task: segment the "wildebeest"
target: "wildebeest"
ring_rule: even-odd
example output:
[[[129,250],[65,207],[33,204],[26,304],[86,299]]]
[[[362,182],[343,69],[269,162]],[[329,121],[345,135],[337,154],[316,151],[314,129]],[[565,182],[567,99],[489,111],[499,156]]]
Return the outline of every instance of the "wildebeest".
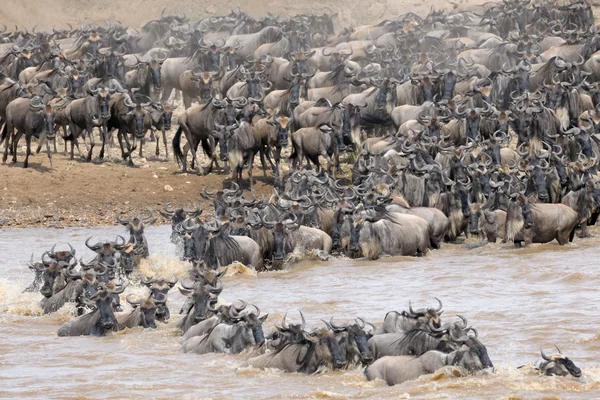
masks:
[[[440,317],[443,312],[442,308],[443,306],[442,302],[437,298],[438,304],[438,308],[431,308],[414,310],[410,301],[409,304],[409,310],[400,312],[395,311],[391,311],[386,314],[382,326],[376,330],[377,334],[405,332],[415,329],[421,329],[426,328],[431,320],[434,327],[439,327],[441,323]]]
[[[582,374],[581,369],[576,366],[568,357],[564,356],[558,347],[556,347],[557,353],[551,356],[547,356],[541,349],[540,351],[542,358],[541,362],[536,363],[536,367],[541,374],[549,376],[567,376],[571,375],[577,378],[581,377]]]
[[[292,134],[293,151],[289,158],[293,161],[293,168],[302,167],[304,157],[308,166],[310,169],[310,162],[314,163],[316,167],[320,169],[319,155],[324,157],[328,164],[329,172],[334,175],[336,171],[339,152],[339,145],[338,132],[326,123],[318,127],[302,128]]]
[[[209,309],[211,302],[216,302],[217,298],[212,296],[220,294],[223,288],[222,284],[219,280],[215,286],[207,285],[199,285],[196,287],[187,287],[182,285],[183,287],[179,289],[182,294],[190,298],[189,304],[186,302],[187,310],[181,310],[186,313],[183,318],[177,323],[177,326],[184,335],[193,325],[207,319]]]
[[[506,240],[512,240],[515,244],[515,246],[520,247],[522,241],[526,245],[532,243],[546,243],[556,239],[560,245],[564,245],[573,240],[574,230],[578,222],[578,216],[576,212],[566,205],[560,204],[531,204],[527,198],[519,193],[515,200],[511,201],[507,210],[506,223]]]
[[[99,336],[103,336],[112,331],[117,331],[118,327],[118,323],[113,311],[113,298],[110,292],[106,290],[101,290],[89,298],[95,305],[95,309],[89,313],[68,322],[59,328],[58,332],[58,336],[79,336],[84,335]]]
[[[186,233],[184,236],[184,258],[192,260],[200,261],[210,268],[215,269],[221,266],[227,266],[234,262],[240,262],[246,265],[250,265],[259,270],[262,266],[262,254],[258,245],[255,241],[248,237],[244,236],[231,236],[226,233],[229,228],[229,223],[215,226],[210,224],[201,224],[194,220],[189,219],[182,223],[182,228]]]
[[[257,313],[245,313],[238,318],[233,324],[221,323],[215,326],[206,334],[202,336],[195,336],[185,341],[182,346],[182,352],[193,352],[198,354],[215,353],[227,353],[236,354],[254,346],[261,346],[265,340],[262,325],[268,316],[268,314],[260,316],[260,310],[257,309]]]
[[[372,333],[365,330],[366,324],[370,325],[372,330],[376,329],[373,325],[366,322],[360,318],[356,318],[354,323],[348,323],[338,327],[333,321],[332,317],[329,322],[323,321],[327,325],[329,329],[333,331],[339,343],[342,357],[346,362],[345,369],[350,369],[368,365],[374,361],[373,355],[368,345],[368,340],[372,337]]]
[[[304,332],[306,344],[289,344],[284,341],[279,348],[272,352],[252,358],[248,360],[249,365],[256,368],[274,368],[282,370],[286,372],[300,372],[308,374],[312,374],[329,369],[337,369],[341,368],[345,365],[345,361],[342,356],[340,347],[333,333],[326,329],[321,329],[311,334]]]
[[[351,255],[356,258],[362,256],[377,260],[381,254],[414,256],[426,254],[430,246],[429,227],[426,221],[419,217],[407,214],[389,213],[384,211],[383,213],[364,212],[356,218],[351,232],[350,249]]]
[[[445,366],[457,366],[463,368],[471,373],[488,368],[493,368],[493,364],[489,358],[486,347],[474,337],[469,337],[464,343],[463,347],[448,354],[438,351],[429,351],[419,357],[403,356],[389,356],[378,359],[366,369],[365,374],[368,380],[381,379],[391,386],[415,379],[423,375],[432,373]]]
[[[110,95],[109,90],[102,88],[92,90],[90,94],[83,98],[74,100],[67,106],[66,113],[69,119],[69,128],[71,133],[74,137],[78,137],[84,129],[90,140],[90,147],[86,159],[91,162],[93,148],[95,144],[93,133],[93,128],[98,127],[100,131],[102,142],[102,146],[99,157],[103,159],[105,146],[108,140],[107,136],[106,125],[111,116],[109,107]]]
[[[6,121],[2,135],[6,141],[3,162],[6,162],[9,150],[9,144],[13,146],[11,152],[13,155],[12,162],[17,163],[17,150],[20,137],[24,134],[27,146],[25,159],[23,167],[27,169],[29,157],[32,154],[31,149],[31,140],[33,136],[40,141],[45,135],[47,153],[50,163],[51,168],[53,168],[52,159],[52,154],[49,146],[49,142],[54,139],[55,132],[54,113],[52,105],[45,105],[42,98],[35,96],[32,98],[18,98],[9,103],[6,109]]]
[[[155,297],[150,297],[144,300],[134,300],[130,299],[131,295],[127,296],[126,300],[133,308],[132,312],[119,318],[118,326],[120,330],[127,328],[133,328],[139,326],[143,328],[156,328],[155,320],[158,304],[166,302],[166,295],[160,294]]]
[[[477,235],[481,238],[486,238],[491,243],[496,243],[497,238],[504,239],[505,237],[506,212],[502,210],[496,210],[492,211],[485,208],[479,203],[474,203],[471,205],[469,218],[470,232],[472,234]]]

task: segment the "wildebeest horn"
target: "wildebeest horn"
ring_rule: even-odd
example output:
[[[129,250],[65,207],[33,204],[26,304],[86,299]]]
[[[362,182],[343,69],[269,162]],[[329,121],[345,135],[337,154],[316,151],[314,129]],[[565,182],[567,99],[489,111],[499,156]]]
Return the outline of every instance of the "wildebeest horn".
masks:
[[[133,308],[137,308],[142,302],[142,300],[140,299],[136,301],[130,300],[132,299],[134,295],[132,294],[130,294],[126,296],[126,300]]]
[[[463,324],[463,325],[462,329],[464,330],[467,326],[467,322],[466,318],[462,317],[464,316],[458,315],[457,316],[458,318],[462,320]]]
[[[244,301],[240,299],[239,301],[243,304],[239,307],[234,306],[236,305],[232,305],[232,308],[235,309],[238,313],[246,309],[247,304],[248,303]]]
[[[210,185],[209,183],[204,189],[203,192],[204,197],[207,199],[209,199],[211,195],[212,196],[216,195],[217,191],[218,190],[211,191],[213,192],[208,192],[208,189]]]
[[[540,352],[543,359],[547,361],[551,361],[551,358],[545,355],[545,353],[544,353],[542,348],[540,348]]]
[[[302,323],[301,324],[301,329],[304,330],[306,325],[306,322],[304,317],[302,311],[299,311],[301,318]]]
[[[221,293],[223,289],[223,284],[221,280],[217,278],[217,282],[215,286],[207,285],[205,286],[210,293],[217,294]]]
[[[334,330],[338,331],[342,331],[346,328],[343,326],[336,326],[333,321],[333,317],[331,317],[330,320],[330,324],[333,329]]]
[[[98,243],[94,245],[90,245],[89,242],[89,241],[92,237],[91,236],[85,241],[85,245],[91,250],[95,252],[96,251],[102,246],[100,245],[102,244]]]
[[[73,257],[75,256],[76,252],[76,251],[72,246],[70,243],[67,243],[70,248],[70,256]]]
[[[174,203],[172,202],[168,202],[164,207],[164,211],[169,214],[172,214],[176,211],[169,207]]]
[[[123,225],[128,225],[131,219],[127,219],[121,218],[121,216],[123,213],[123,211],[119,211],[116,218],[117,218],[117,221]]]
[[[439,305],[439,306],[436,310],[436,312],[442,311],[441,310],[443,306],[442,302],[437,297],[433,297],[438,301]]]
[[[149,278],[147,279],[144,277],[141,278],[141,283],[144,285],[149,287],[150,285],[156,281],[156,278]]]
[[[287,324],[286,321],[287,316],[287,312],[286,312],[283,317],[282,320],[282,328],[286,330],[288,330],[289,329]]]

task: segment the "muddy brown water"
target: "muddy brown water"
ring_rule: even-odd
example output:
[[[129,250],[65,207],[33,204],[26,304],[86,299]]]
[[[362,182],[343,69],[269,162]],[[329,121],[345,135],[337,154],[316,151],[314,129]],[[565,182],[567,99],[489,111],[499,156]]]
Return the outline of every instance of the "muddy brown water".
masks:
[[[56,230],[40,229],[0,230],[0,398],[225,398],[334,398],[461,398],[484,399],[515,398],[554,398],[583,399],[600,398],[600,274],[597,263],[600,256],[600,238],[581,240],[561,248],[555,243],[516,250],[505,244],[494,244],[471,250],[462,245],[447,245],[423,258],[393,257],[376,261],[336,259],[327,262],[304,260],[289,271],[265,273],[258,276],[238,275],[225,279],[223,297],[228,300],[244,299],[257,304],[269,317],[265,329],[268,333],[287,311],[291,320],[299,320],[297,310],[302,310],[310,326],[320,326],[320,319],[335,316],[337,322],[359,316],[376,323],[381,322],[387,310],[405,310],[410,299],[415,307],[435,306],[435,295],[444,301],[444,321],[453,320],[456,314],[464,315],[477,330],[496,368],[495,373],[456,378],[450,369],[393,387],[380,382],[367,382],[360,370],[329,372],[315,376],[258,370],[244,366],[245,355],[195,355],[179,353],[180,340],[174,327],[183,298],[176,289],[168,296],[173,320],[155,330],[132,329],[102,338],[90,337],[60,338],[55,334],[60,325],[71,318],[72,307],[67,307],[52,315],[41,316],[38,303],[42,295],[20,293],[34,277],[25,265],[33,250],[36,257],[57,242],[57,249],[67,248],[68,241],[77,249],[77,256],[89,261],[93,255],[84,245],[86,237],[113,239],[122,229],[109,227]],[[168,241],[170,226],[146,228],[152,257],[142,267],[143,272],[183,276],[189,267],[177,259],[175,247]],[[581,378],[544,377],[516,367],[539,359],[540,345],[550,354],[554,343],[584,371]],[[131,286],[125,293],[142,294],[145,289]]]

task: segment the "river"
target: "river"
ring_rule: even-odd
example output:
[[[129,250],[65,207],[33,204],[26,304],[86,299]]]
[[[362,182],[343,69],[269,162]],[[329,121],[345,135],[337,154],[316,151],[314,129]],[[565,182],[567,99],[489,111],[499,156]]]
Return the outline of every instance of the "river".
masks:
[[[77,249],[77,259],[92,260],[93,254],[83,243],[88,236],[113,240],[124,229],[116,227],[0,230],[0,398],[7,398],[203,398],[225,399],[262,398],[270,399],[349,398],[465,398],[469,399],[530,398],[590,399],[600,397],[600,274],[597,261],[600,257],[600,238],[578,240],[561,248],[555,243],[518,249],[500,243],[469,250],[463,245],[448,244],[422,258],[394,257],[376,261],[333,259],[328,262],[304,260],[289,271],[264,273],[257,276],[237,275],[225,279],[222,297],[230,301],[241,299],[257,304],[263,313],[270,313],[265,328],[267,334],[286,312],[292,321],[299,321],[298,310],[302,310],[310,327],[322,325],[319,319],[334,316],[337,323],[359,316],[373,323],[380,323],[387,311],[407,309],[409,299],[415,307],[436,306],[435,296],[444,301],[443,321],[454,320],[456,314],[464,315],[476,329],[495,366],[495,373],[458,378],[440,373],[392,387],[380,382],[367,382],[361,371],[338,371],[312,376],[244,367],[245,356],[179,354],[180,340],[174,325],[184,298],[175,288],[168,294],[172,318],[168,325],[160,324],[157,330],[132,329],[105,337],[57,337],[56,330],[71,317],[72,306],[42,317],[38,305],[41,295],[20,293],[32,281],[33,275],[25,265],[33,251],[36,258],[57,242],[57,249],[67,249],[67,241]],[[170,226],[146,228],[146,234],[152,256],[142,267],[143,272],[183,275],[188,267],[175,256],[175,247],[169,242]],[[552,354],[554,343],[584,371],[581,378],[543,377],[516,367],[539,359],[539,347]],[[143,293],[145,289],[133,286],[124,293]]]

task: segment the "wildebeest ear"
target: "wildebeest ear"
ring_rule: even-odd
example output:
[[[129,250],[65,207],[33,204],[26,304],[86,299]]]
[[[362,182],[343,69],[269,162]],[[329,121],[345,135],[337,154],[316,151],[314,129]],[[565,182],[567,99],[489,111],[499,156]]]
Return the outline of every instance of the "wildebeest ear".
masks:
[[[271,126],[276,126],[276,123],[275,125],[274,121],[271,120],[267,120],[267,124]]]
[[[262,316],[259,319],[261,323],[264,323],[268,317],[269,315],[270,314],[266,314]]]
[[[484,215],[487,222],[491,224],[492,224],[496,222],[496,217],[497,217],[495,212],[484,211]]]

